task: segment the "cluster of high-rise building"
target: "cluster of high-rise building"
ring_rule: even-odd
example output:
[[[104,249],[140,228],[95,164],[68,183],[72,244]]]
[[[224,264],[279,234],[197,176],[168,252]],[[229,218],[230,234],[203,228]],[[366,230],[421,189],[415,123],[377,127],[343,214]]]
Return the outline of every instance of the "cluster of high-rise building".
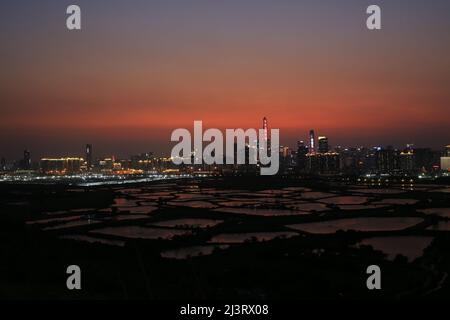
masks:
[[[104,158],[94,158],[93,153],[93,148],[91,144],[85,145],[85,157],[78,156],[64,157],[47,157],[41,158],[38,162],[32,161],[30,151],[24,150],[23,158],[8,165],[5,158],[0,158],[0,171],[5,172],[12,172],[20,174],[27,173],[38,173],[48,175],[69,175],[85,173],[124,174],[136,174],[154,172],[160,173],[169,170],[169,171],[178,170],[169,157],[156,157],[151,153],[145,153],[133,156],[128,159],[117,159],[113,156]]]
[[[310,130],[307,144],[302,140],[297,141],[297,150],[293,150],[287,147],[280,147],[280,157],[281,169],[283,173],[300,173],[323,174],[335,174],[340,172],[340,157],[339,153],[331,149],[329,143],[327,136],[320,136],[316,139],[315,130]]]
[[[434,151],[429,148],[416,148],[412,145],[408,145],[403,149],[397,149],[390,146],[384,147],[359,147],[343,148],[339,146],[332,148],[329,145],[327,137],[321,136],[316,144],[313,130],[311,130],[309,137],[310,142],[308,146],[302,141],[298,141],[296,154],[297,164],[297,169],[301,172],[308,173],[331,174],[339,173],[346,174],[360,174],[367,173],[396,175],[394,174],[409,174],[413,175],[423,173],[431,173],[441,171],[439,170],[450,171],[449,145],[445,152],[439,151]]]
[[[393,147],[353,147],[345,148],[338,146],[332,147],[327,136],[320,135],[316,138],[315,130],[310,129],[307,142],[299,140],[295,149],[285,146],[280,146],[279,152],[280,166],[279,173],[283,174],[358,175],[366,174],[395,175],[412,175],[450,171],[450,145],[446,146],[444,151],[435,151],[428,148],[416,148],[410,144],[403,149],[397,149]],[[4,157],[0,158],[0,172],[38,172],[42,174],[53,175],[76,174],[88,172],[99,173],[130,174],[171,172],[188,173],[205,172],[217,174],[258,174],[258,165],[204,165],[174,165],[170,157],[157,157],[150,153],[144,153],[132,156],[128,159],[116,159],[114,156],[100,159],[93,157],[93,145],[86,144],[84,157],[41,158],[39,162],[32,162],[30,150],[24,150],[22,159],[9,165]],[[264,117],[262,123],[266,141],[270,149],[270,141],[268,137],[268,119]],[[248,163],[249,151],[250,146],[246,146],[246,163]]]
[[[328,137],[321,135],[316,138],[315,132],[312,128],[309,132],[307,144],[304,140],[298,141],[296,151],[284,146],[280,146],[280,169],[282,173],[326,174],[336,174],[359,175],[363,174],[396,175],[406,175],[431,174],[443,171],[450,171],[450,145],[446,147],[444,152],[431,150],[430,148],[416,148],[413,144],[409,144],[403,149],[397,149],[391,146],[383,147],[378,146],[369,148],[365,147],[355,147],[345,148],[338,146],[331,148]]]

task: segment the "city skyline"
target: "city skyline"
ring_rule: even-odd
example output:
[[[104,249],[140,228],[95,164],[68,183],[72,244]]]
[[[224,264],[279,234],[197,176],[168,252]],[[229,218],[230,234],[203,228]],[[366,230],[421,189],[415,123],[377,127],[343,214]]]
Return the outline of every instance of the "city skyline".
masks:
[[[95,145],[96,153],[95,157],[92,157],[92,149],[94,144],[91,142],[80,145],[66,147],[66,151],[55,150],[45,153],[38,149],[34,150],[26,147],[16,147],[19,151],[18,154],[12,154],[8,157],[6,152],[0,153],[0,158],[4,158],[9,164],[12,161],[21,160],[24,153],[32,153],[36,157],[33,161],[48,157],[61,157],[84,156],[88,159],[87,152],[91,156],[90,163],[94,159],[98,159],[108,157],[114,157],[122,159],[126,159],[134,155],[149,153],[159,157],[165,157],[170,156],[170,148],[177,143],[169,141],[166,147],[162,152],[150,146],[146,149],[136,150],[136,152],[127,153],[122,150],[118,149],[105,152],[105,148],[100,145]],[[313,143],[313,153],[319,152],[321,140],[326,141],[326,147],[330,150],[336,150],[336,148],[343,150],[355,148],[365,148],[369,149],[376,148],[384,148],[382,149],[392,148],[398,150],[403,150],[410,147],[417,148],[428,148],[434,151],[443,152],[449,145],[448,143],[437,147],[426,145],[417,145],[414,143],[406,143],[402,145],[396,145],[391,143],[366,145],[367,144],[341,144],[334,141],[333,136],[330,144],[330,136],[326,135],[319,131],[316,137],[316,129],[311,129],[296,140],[289,143],[280,142],[280,148],[288,148],[291,150],[296,150],[300,141],[311,151],[311,143]],[[264,117],[262,120],[267,122],[268,118]],[[208,143],[204,142],[205,146]]]
[[[98,159],[110,157],[114,157],[118,159],[127,159],[133,156],[149,153],[157,157],[170,157],[170,148],[176,143],[170,142],[167,147],[167,152],[158,152],[151,148],[151,146],[145,150],[138,150],[133,153],[126,153],[120,150],[111,150],[111,152],[105,152],[101,146],[96,146],[96,150],[98,148],[103,151],[97,152],[93,158],[92,153],[93,143],[84,144],[84,145],[71,146],[65,150],[76,150],[74,151],[52,151],[44,154],[41,150],[35,150],[22,147],[18,154],[13,154],[9,157],[5,155],[8,153],[0,153],[0,158],[5,160],[9,165],[17,161],[22,160],[24,153],[32,153],[34,156],[33,161],[37,161],[44,158],[82,157],[87,161],[88,158],[86,150],[90,148],[90,161],[92,164],[93,159]],[[407,150],[410,146],[421,149],[425,148],[434,151],[444,153],[449,144],[446,144],[436,148],[424,145],[416,145],[413,143],[409,143],[399,146],[391,144],[375,144],[371,145],[355,144],[341,145],[343,144],[329,144],[329,136],[322,135],[315,138],[314,143],[319,144],[321,139],[326,140],[326,146],[330,151],[355,149],[356,148],[376,149],[376,148],[400,150]],[[309,152],[311,141],[311,137],[305,135],[304,140],[303,137],[295,141],[295,143],[287,144],[280,143],[280,154],[281,152],[281,148],[287,148],[296,151],[300,142],[306,146]],[[315,150],[313,152],[321,152]]]
[[[436,155],[440,154],[445,157],[449,156],[450,144],[434,149],[428,146],[418,146],[412,143],[399,147],[390,144],[384,145],[379,144],[370,146],[364,145],[352,145],[330,144],[329,137],[322,134],[316,136],[315,129],[310,129],[308,135],[307,139],[300,139],[296,141],[296,146],[283,144],[279,144],[279,151],[280,157],[295,156],[298,160],[299,154],[308,155],[335,153],[344,153],[358,151],[366,152],[371,150],[375,152],[382,150],[392,150],[407,155],[410,153],[423,152],[423,151],[436,153]],[[24,149],[22,159],[14,159],[7,161],[4,155],[0,155],[3,171],[8,166],[12,165],[21,168],[31,168],[33,160],[35,164],[37,160],[41,161],[64,159],[84,160],[88,171],[93,168],[95,161],[108,158],[126,160],[144,156],[149,159],[153,157],[158,158],[170,158],[170,154],[160,154],[156,153],[150,149],[132,154],[124,155],[119,152],[114,152],[106,154],[98,154],[94,157],[93,146],[90,142],[84,145],[84,158],[82,153],[76,152],[71,154],[67,153],[62,154],[54,153],[44,156],[40,155],[35,159],[32,159],[30,149]],[[265,139],[268,139],[267,135],[270,128],[268,117],[263,117],[261,129],[265,132]],[[207,146],[210,142],[204,141],[202,143],[203,147]],[[246,141],[245,145],[250,147],[250,141]],[[170,146],[177,143],[171,140]],[[191,138],[191,143],[195,139]],[[226,150],[223,146],[223,152]]]

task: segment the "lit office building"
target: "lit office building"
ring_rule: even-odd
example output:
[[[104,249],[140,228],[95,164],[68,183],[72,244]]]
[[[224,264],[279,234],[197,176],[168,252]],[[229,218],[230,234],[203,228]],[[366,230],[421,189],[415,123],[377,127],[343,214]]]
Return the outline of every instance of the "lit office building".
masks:
[[[409,172],[413,171],[415,169],[414,152],[412,149],[407,149],[399,153],[399,166],[402,171]]]
[[[289,147],[285,146],[280,146],[280,155],[282,158],[286,158],[290,156],[291,154],[291,149]]]
[[[40,164],[41,172],[45,174],[52,174],[56,175],[67,174],[76,174],[81,172],[81,168],[84,162],[84,158],[73,158],[67,157],[65,158],[45,158],[41,159]]]
[[[309,173],[320,174],[335,174],[340,172],[340,154],[333,152],[325,153],[310,154],[312,153],[307,154],[307,170]]]
[[[383,173],[390,173],[394,171],[399,169],[399,152],[390,147],[386,149],[378,148],[375,154],[376,168],[378,172]]]
[[[440,158],[440,166],[441,170],[448,171],[450,171],[450,145],[447,145],[444,154],[444,156]]]
[[[448,171],[450,171],[450,157],[441,157],[441,165],[440,163],[441,170]]]
[[[324,136],[319,136],[318,139],[318,152],[321,153],[327,153],[329,150],[328,138]]]
[[[105,158],[99,161],[99,167],[100,171],[105,173],[110,172],[112,172],[115,166],[115,161],[114,157],[110,157],[112,158]]]
[[[315,145],[315,134],[313,129],[311,129],[309,133],[309,152],[310,154],[314,154],[316,152]]]

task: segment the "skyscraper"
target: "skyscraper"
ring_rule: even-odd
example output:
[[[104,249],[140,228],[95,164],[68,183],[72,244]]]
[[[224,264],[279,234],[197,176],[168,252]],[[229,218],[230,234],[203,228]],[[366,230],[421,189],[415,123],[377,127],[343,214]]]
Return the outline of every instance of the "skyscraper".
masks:
[[[399,151],[392,148],[392,147],[388,146],[386,149],[380,148],[379,147],[375,154],[376,167],[378,172],[381,173],[391,173],[391,172],[399,169]]]
[[[406,147],[408,148],[399,153],[399,165],[400,169],[406,172],[412,172],[415,168],[414,162],[415,158],[414,150],[410,148]]]
[[[327,153],[329,151],[328,138],[324,136],[319,136],[318,139],[318,149],[319,153]]]
[[[271,143],[270,138],[268,132],[268,120],[265,116],[263,119],[263,125],[264,139],[267,149],[268,154],[272,153],[271,152]],[[263,147],[262,146],[261,144],[258,140],[258,149]]]
[[[440,158],[440,164],[441,170],[448,171],[450,171],[450,145],[448,145],[447,144],[446,149],[444,153],[444,156]]]
[[[263,127],[264,135],[264,139],[267,144],[268,140],[268,121],[266,117],[264,117],[263,120]]]
[[[314,154],[316,150],[315,149],[315,134],[313,129],[311,129],[309,133],[309,138],[310,142],[309,147],[309,152],[310,154]]]
[[[308,152],[308,148],[305,145],[303,141],[298,141],[297,144],[297,165],[298,169],[300,172],[304,172],[306,169],[307,162],[307,158],[306,156]]]
[[[86,157],[87,169],[89,172],[92,168],[92,163],[93,165],[92,158],[92,146],[91,144],[87,144],[86,147]]]

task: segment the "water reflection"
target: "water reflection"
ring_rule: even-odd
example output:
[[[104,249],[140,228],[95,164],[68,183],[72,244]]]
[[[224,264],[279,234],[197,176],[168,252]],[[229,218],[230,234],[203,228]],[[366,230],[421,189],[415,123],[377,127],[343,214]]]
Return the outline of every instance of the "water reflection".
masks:
[[[136,226],[122,226],[120,227],[110,227],[99,229],[92,230],[91,233],[96,234],[109,235],[133,239],[139,238],[144,239],[163,239],[167,240],[172,238],[176,236],[189,234],[190,232],[186,230],[166,229],[155,228],[151,228]]]
[[[295,230],[318,234],[327,234],[334,233],[340,230],[345,231],[351,230],[368,232],[377,231],[393,231],[402,230],[416,225],[423,221],[423,218],[405,217],[379,218],[372,217],[366,218],[357,218],[333,220],[329,221],[308,223],[288,225],[286,226]]]

